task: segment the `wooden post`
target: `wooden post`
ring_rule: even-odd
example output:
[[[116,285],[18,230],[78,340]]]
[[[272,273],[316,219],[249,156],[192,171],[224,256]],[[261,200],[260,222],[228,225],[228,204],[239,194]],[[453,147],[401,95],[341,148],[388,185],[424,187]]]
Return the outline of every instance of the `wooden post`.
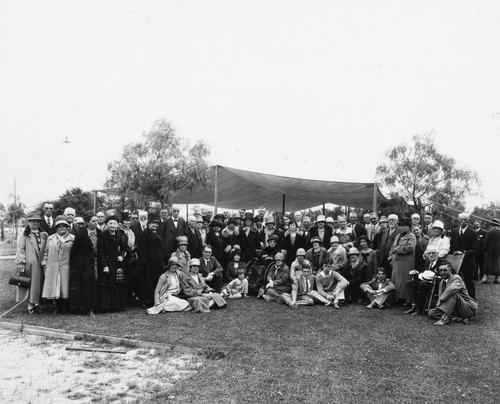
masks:
[[[377,212],[377,184],[378,183],[374,182],[373,189],[373,199],[372,210],[373,212]]]
[[[218,165],[215,165],[215,176],[214,195],[214,216],[217,215],[217,211],[218,197]]]
[[[323,202],[322,211],[323,215],[325,215],[325,202]]]
[[[93,206],[93,212],[95,215],[96,211],[96,204],[97,194],[97,190],[94,190]]]
[[[285,214],[285,194],[283,194],[282,203],[282,213],[284,217]]]

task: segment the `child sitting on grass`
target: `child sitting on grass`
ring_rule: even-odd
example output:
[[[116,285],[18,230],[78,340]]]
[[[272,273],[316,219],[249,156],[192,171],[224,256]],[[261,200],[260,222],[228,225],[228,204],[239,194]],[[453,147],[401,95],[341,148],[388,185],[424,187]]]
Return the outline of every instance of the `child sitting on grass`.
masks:
[[[248,296],[248,281],[245,277],[245,271],[242,267],[242,269],[238,269],[237,273],[238,277],[234,279],[223,289],[221,294],[223,298],[228,298],[232,299],[246,297]]]

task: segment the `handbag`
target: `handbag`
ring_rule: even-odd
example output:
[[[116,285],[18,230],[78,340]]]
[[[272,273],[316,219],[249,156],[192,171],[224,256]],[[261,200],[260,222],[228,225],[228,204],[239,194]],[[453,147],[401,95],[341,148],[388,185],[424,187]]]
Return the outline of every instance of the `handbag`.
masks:
[[[31,279],[30,277],[14,274],[12,275],[11,275],[9,280],[8,282],[9,284],[24,287],[30,287],[31,283]]]

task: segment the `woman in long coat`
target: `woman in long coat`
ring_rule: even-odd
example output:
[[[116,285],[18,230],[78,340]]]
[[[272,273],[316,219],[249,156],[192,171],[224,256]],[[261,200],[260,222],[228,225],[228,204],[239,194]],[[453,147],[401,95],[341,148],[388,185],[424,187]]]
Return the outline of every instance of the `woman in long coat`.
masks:
[[[492,220],[494,223],[491,228],[488,232],[486,236],[484,245],[485,257],[485,261],[484,265],[485,270],[485,274],[480,283],[488,283],[488,276],[494,276],[493,283],[497,284],[500,283],[500,220],[496,218]]]
[[[76,234],[70,254],[70,287],[69,302],[71,308],[88,312],[90,316],[93,316],[93,310],[98,306],[97,293],[97,284],[98,268],[104,266],[102,231],[97,228],[97,215],[91,215],[86,218],[87,227],[79,230]]]
[[[118,228],[118,218],[115,216],[108,216],[106,220],[107,229],[103,231],[102,238],[102,253],[104,257],[104,262],[98,267],[98,277],[97,281],[98,287],[98,291],[99,309],[104,312],[112,310],[116,310],[124,308],[127,304],[127,291],[126,284],[127,280],[125,276],[124,265],[124,259],[127,249],[127,241],[123,233]]]
[[[74,240],[75,236],[69,232],[70,226],[65,217],[66,216],[58,216],[55,221],[55,234],[48,237],[42,264],[45,272],[45,278],[42,295],[43,298],[56,301],[56,309],[55,313],[65,312],[69,310],[69,286],[70,264],[70,253]]]
[[[302,232],[298,231],[296,221],[290,221],[289,228],[285,231],[283,240],[282,245],[282,249],[287,251],[285,264],[290,267],[292,263],[296,257],[296,251],[300,248],[306,248],[306,242]]]
[[[143,285],[142,292],[143,305],[150,308],[153,304],[154,292],[159,278],[164,271],[164,255],[163,239],[157,231],[160,223],[159,215],[153,214],[148,217],[148,226],[144,231],[144,236],[139,241],[138,249],[142,252],[138,256],[141,281]]]
[[[409,300],[406,285],[407,281],[410,280],[409,272],[413,270],[415,265],[415,253],[416,239],[414,234],[410,230],[411,222],[408,218],[403,218],[400,224],[401,232],[396,235],[391,250],[391,258],[393,266],[391,280],[394,284],[396,288],[395,295],[395,300]]]
[[[225,245],[225,240],[222,235],[221,231],[225,224],[217,220],[213,220],[209,226],[209,231],[207,235],[206,243],[211,246],[212,250],[212,254],[223,267],[225,266],[225,251],[224,253]]]
[[[31,278],[31,283],[30,287],[17,286],[16,300],[21,301],[25,299],[29,296],[28,303],[28,314],[40,313],[40,302],[44,277],[42,266],[42,261],[48,234],[39,229],[39,225],[42,219],[41,211],[34,211],[28,217],[28,225],[20,235],[17,241],[17,245],[16,262],[19,275],[26,276]]]

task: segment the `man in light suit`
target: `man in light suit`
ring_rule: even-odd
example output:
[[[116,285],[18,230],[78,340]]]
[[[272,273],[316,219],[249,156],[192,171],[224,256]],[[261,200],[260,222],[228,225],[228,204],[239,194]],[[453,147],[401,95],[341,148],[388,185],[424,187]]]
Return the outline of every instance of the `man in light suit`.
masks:
[[[212,256],[212,251],[211,247],[207,245],[203,250],[203,256],[200,260],[200,270],[199,272],[206,284],[215,290],[215,291],[220,292],[222,284],[223,276],[223,268],[216,258]]]
[[[475,299],[475,293],[474,274],[476,270],[475,257],[478,250],[478,240],[476,232],[468,226],[470,216],[466,213],[460,213],[459,216],[460,228],[452,231],[450,243],[450,250],[453,255],[463,255],[463,260],[460,269],[460,273],[467,288],[467,290],[471,298]]]
[[[477,313],[478,307],[476,300],[469,296],[468,292],[462,279],[459,275],[452,274],[452,265],[447,262],[439,267],[439,271],[442,279],[440,283],[440,294],[435,309],[431,309],[428,314],[432,319],[440,319],[434,325],[442,326],[452,321],[460,321],[465,323]]]
[[[189,236],[189,231],[186,222],[183,218],[179,217],[180,209],[179,205],[172,205],[172,216],[167,218],[163,223],[161,227],[161,235],[164,241],[164,251],[165,257],[170,257],[173,252],[175,252],[178,246],[177,243],[177,238],[180,236]]]

